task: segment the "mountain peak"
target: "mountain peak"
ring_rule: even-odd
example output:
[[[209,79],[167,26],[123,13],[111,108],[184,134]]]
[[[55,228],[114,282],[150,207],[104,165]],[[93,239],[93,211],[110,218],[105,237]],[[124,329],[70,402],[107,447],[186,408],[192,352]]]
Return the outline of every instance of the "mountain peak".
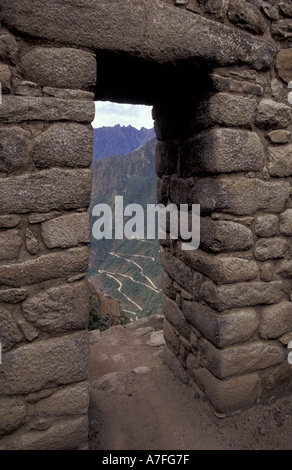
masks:
[[[155,136],[154,129],[147,129],[143,127],[139,130],[130,125],[124,127],[119,124],[112,127],[93,128],[93,162],[106,156],[115,155],[126,155],[140,147]]]

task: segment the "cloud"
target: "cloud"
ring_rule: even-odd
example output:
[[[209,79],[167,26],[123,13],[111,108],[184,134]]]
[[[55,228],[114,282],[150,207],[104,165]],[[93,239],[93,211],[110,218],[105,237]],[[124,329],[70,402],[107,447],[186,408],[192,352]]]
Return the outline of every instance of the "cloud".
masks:
[[[122,126],[126,126],[130,125],[138,129],[142,127],[149,129],[153,127],[152,110],[152,106],[121,104],[108,102],[95,102],[95,118],[91,125],[95,128],[106,126],[114,126],[119,123]]]

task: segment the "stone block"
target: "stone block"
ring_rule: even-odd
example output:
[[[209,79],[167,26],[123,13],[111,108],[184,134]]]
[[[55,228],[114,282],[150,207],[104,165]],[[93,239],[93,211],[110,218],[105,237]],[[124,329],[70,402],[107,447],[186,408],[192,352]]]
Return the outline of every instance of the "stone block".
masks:
[[[25,285],[29,285],[41,282],[47,280],[65,277],[87,272],[89,259],[88,251],[88,247],[82,247],[78,248],[72,248],[66,251],[53,253],[39,256],[38,258],[20,263],[0,266],[0,283],[6,286],[19,287]]]
[[[275,235],[277,231],[278,227],[278,215],[268,214],[266,215],[260,216],[256,218],[255,225],[255,234],[260,237],[269,237]]]
[[[12,63],[13,64],[15,64],[17,60],[18,46],[15,37],[7,31],[3,30],[1,30],[0,35],[0,60],[4,61],[8,61]]]
[[[163,331],[164,337],[167,345],[175,354],[179,354],[180,348],[180,342],[178,338],[178,336],[170,323],[165,319],[164,318]]]
[[[91,92],[80,90],[63,88],[45,87],[42,89],[44,95],[51,96],[57,98],[71,100],[80,100],[93,101],[95,97],[95,94]]]
[[[139,58],[164,64],[176,64],[177,60],[203,59],[217,65],[225,66],[233,64],[247,64],[259,70],[266,69],[271,66],[276,52],[275,46],[266,40],[253,37],[248,33],[204,18],[199,15],[192,15],[181,9],[154,0],[150,2],[143,2],[135,0],[130,3],[120,0],[111,3],[110,9],[107,0],[98,1],[88,0],[86,4],[86,8],[80,9],[80,4],[77,0],[63,4],[61,12],[58,0],[51,0],[49,4],[44,0],[40,0],[36,3],[31,0],[14,0],[13,4],[8,0],[2,0],[0,11],[3,23],[13,30],[58,43],[85,47],[94,50],[106,50],[128,55],[135,55],[139,50]],[[21,15],[15,15],[15,11],[21,11]],[[218,47],[218,40],[220,36],[220,47]]]
[[[257,281],[237,283],[238,284],[222,285],[219,286],[210,281],[206,281],[201,288],[201,299],[212,307],[220,312],[231,309],[236,308],[246,307],[267,304],[271,304],[278,303],[284,295],[284,285],[282,281],[273,281],[269,283],[265,283]]]
[[[191,351],[195,352],[194,353],[194,355],[198,355],[197,354],[199,347],[199,341],[200,333],[198,332],[192,331],[190,337],[190,343]]]
[[[199,3],[204,12],[210,15],[214,16],[214,18],[218,19],[222,19],[222,14],[224,10],[223,5],[224,7],[224,0],[199,0]]]
[[[72,330],[85,329],[88,323],[89,298],[87,281],[82,281],[78,283],[68,284],[58,287],[54,287],[47,290],[43,293],[28,298],[22,305],[23,314],[27,321],[34,325],[37,329],[51,333],[64,332]]]
[[[90,203],[92,178],[91,171],[87,169],[71,170],[55,169],[45,170],[34,174],[11,177],[2,179],[0,189],[0,211],[8,213],[12,213],[43,212],[47,211],[88,207]]]
[[[8,436],[3,438],[0,443],[0,450],[24,450],[28,451],[33,450],[78,450],[83,448],[87,445],[88,439],[88,417],[82,416],[83,417],[69,418],[54,423],[43,430],[33,429],[30,431],[26,430],[15,435]]]
[[[4,398],[6,397],[0,399],[0,436],[7,434],[17,429],[24,424],[26,417],[26,404],[21,399],[17,398]]]
[[[252,215],[258,210],[265,210],[276,213],[281,212],[289,196],[290,190],[290,185],[285,181],[263,181],[256,178],[245,178],[243,177],[233,178],[220,177],[215,179],[211,178],[204,178],[198,181],[194,186],[192,192],[192,203],[201,205],[201,212],[203,215],[217,210],[237,215]]]
[[[189,372],[190,376],[192,376],[192,372],[197,369],[200,368],[200,359],[198,353],[197,355],[197,351],[193,352],[195,353],[191,352],[189,353],[186,360],[186,366]],[[193,349],[194,351],[194,346]]]
[[[31,230],[27,228],[26,231],[26,247],[30,254],[34,255],[38,254],[41,248],[39,243]]]
[[[239,217],[224,213],[220,212],[214,212],[211,214],[211,218],[214,220],[227,220],[232,221],[236,223],[240,223],[246,226],[251,226],[252,223],[255,219],[255,217],[251,216],[239,216]]]
[[[214,74],[210,74],[210,78],[211,78],[214,91],[221,92],[232,93],[245,94],[249,94],[259,96],[263,96],[263,88],[260,84],[253,83],[246,81],[235,80],[227,77],[222,77],[218,75]]]
[[[269,368],[280,363],[285,359],[284,348],[272,342],[266,342],[257,341],[246,344],[233,346],[223,349],[219,349],[213,346],[209,341],[202,339],[200,342],[202,356],[203,354],[207,369],[218,378],[222,379],[236,375],[248,373]]]
[[[80,382],[63,388],[62,388],[50,396],[41,400],[35,404],[35,416],[43,418],[53,417],[78,416],[87,415],[89,404],[89,386],[87,382]]]
[[[218,255],[208,254],[201,250],[196,250],[192,251],[183,251],[181,255],[182,260],[188,265],[208,277],[217,284],[230,284],[238,282],[246,281],[255,279],[259,273],[259,269],[255,261],[236,257],[235,256],[227,257]]]
[[[198,0],[188,0],[187,2],[186,9],[194,13],[201,13],[201,10],[198,4]]]
[[[282,277],[287,278],[292,278],[292,260],[281,260],[278,264],[277,266],[276,273],[281,275]]]
[[[192,275],[192,271],[190,267],[185,265],[182,261],[177,258],[165,249],[161,248],[160,254],[160,258],[162,266],[167,273],[173,279],[184,289],[190,293],[192,293],[192,287],[193,289],[192,280],[193,276]]]
[[[289,145],[268,147],[268,171],[271,176],[281,177],[290,176],[292,175],[292,144]]]
[[[60,212],[56,211],[51,211],[53,212],[38,213],[32,214],[28,216],[28,220],[30,224],[37,224],[43,222],[47,220],[50,220],[60,216],[61,214]]]
[[[23,76],[26,80],[33,81],[43,87],[47,86],[61,88],[68,88],[88,90],[92,90],[96,83],[96,60],[95,55],[89,52],[79,49],[68,48],[46,47],[37,46],[31,49],[20,57],[20,69]]]
[[[276,6],[271,5],[266,2],[261,4],[261,8],[263,12],[266,16],[267,17],[272,20],[276,20],[279,19],[279,13],[277,8],[276,7]],[[254,1],[255,5],[257,4]],[[254,0],[256,1],[258,0]]]
[[[291,133],[290,131],[280,130],[274,130],[276,131],[272,131],[265,136],[269,141],[275,144],[284,144],[289,143],[291,137]],[[291,71],[291,75],[292,77],[292,73]]]
[[[283,83],[282,81],[277,78],[273,78],[271,81],[271,97],[277,101],[282,101],[285,94],[287,94],[287,89]],[[287,97],[289,96],[287,95],[286,95]]]
[[[259,128],[268,129],[277,129],[286,128],[291,122],[292,112],[291,107],[285,104],[277,102],[268,98],[264,98],[260,103],[258,107],[258,111],[256,119],[256,123]]]
[[[190,329],[188,324],[181,310],[175,301],[172,300],[165,295],[163,295],[162,300],[162,307],[164,316],[167,320],[185,339],[190,340]]]
[[[0,340],[2,347],[3,352],[9,351],[14,345],[20,342],[23,338],[23,336],[17,325],[17,324],[10,312],[2,306],[0,306],[0,317],[1,325],[0,336]]]
[[[25,96],[30,96],[41,97],[42,95],[42,90],[40,86],[39,86],[34,82],[24,80],[15,86],[15,90],[14,90],[16,95]]]
[[[23,121],[73,121],[90,123],[94,120],[95,110],[94,102],[88,102],[77,100],[67,100],[49,97],[36,97],[3,95],[2,100],[2,105],[0,108],[0,122],[9,123],[19,123]]]
[[[41,233],[44,243],[49,249],[56,248],[66,248],[76,246],[80,244],[89,244],[91,235],[90,230],[89,214],[86,212],[79,213],[61,216],[44,222],[41,225]]]
[[[289,49],[281,49],[278,54],[276,60],[276,68],[279,76],[282,80],[288,84],[291,81],[292,77],[292,48],[287,48]]]
[[[183,175],[194,175],[202,173],[226,173],[242,171],[259,171],[263,168],[264,148],[257,134],[250,131],[220,128],[214,128],[200,133],[186,143],[181,150],[181,166]]]
[[[257,105],[257,100],[234,95],[227,93],[217,93],[206,100],[200,103],[197,113],[196,124],[200,127],[210,127],[218,124],[219,125],[229,127],[242,127],[251,128],[254,122]]]
[[[291,382],[291,364],[287,362],[275,367],[261,373],[261,381],[262,385],[265,390],[272,390],[276,387],[278,388],[282,386],[283,382],[287,384],[287,383]]]
[[[19,230],[13,229],[9,230],[2,232],[0,232],[0,260],[8,260],[15,259],[19,256],[21,245],[22,247],[22,241],[18,231]]]
[[[0,84],[1,82],[2,93],[10,93],[11,91],[11,72],[9,67],[5,64],[0,64]]]
[[[280,215],[280,233],[285,236],[292,236],[292,209],[287,209],[281,214]]]
[[[0,139],[1,143],[0,152],[0,172],[10,172],[22,169],[25,169],[29,162],[29,156],[30,134],[29,132],[17,126],[12,127],[8,127],[0,128]]]
[[[38,168],[49,168],[53,166],[78,168],[79,167],[89,167],[92,161],[93,149],[93,135],[91,126],[74,123],[58,123],[51,126],[43,133],[36,138],[33,149],[33,158],[35,163]]]
[[[269,259],[274,259],[283,258],[287,252],[289,247],[288,243],[285,239],[278,237],[274,237],[272,238],[262,239],[256,243],[255,250],[255,258],[261,261],[265,261]]]
[[[265,339],[277,339],[282,335],[291,331],[292,331],[292,302],[284,301],[279,304],[265,307],[262,310],[261,315],[260,336]]]
[[[180,361],[176,355],[167,347],[169,346],[165,346],[163,350],[163,358],[164,362],[167,366],[178,379],[182,382],[186,384],[189,382],[188,374],[182,366]]]
[[[285,41],[290,42],[292,41],[292,28],[291,19],[286,18],[284,19],[280,19],[276,22],[273,23],[271,27],[271,33],[274,39],[281,41]]]
[[[14,288],[10,289],[1,289],[0,292],[0,302],[15,304],[21,302],[26,299],[28,294],[26,289],[21,289]]]
[[[289,343],[291,340],[292,336],[292,332],[290,331],[289,333],[282,335],[279,339],[281,343],[282,344],[287,347]],[[290,301],[292,301],[292,297],[290,295]]]
[[[24,320],[23,319],[19,319],[17,322],[17,324],[24,336],[27,341],[31,342],[35,340],[39,335],[39,332],[30,324]]]
[[[194,379],[204,391],[205,396],[215,410],[220,416],[231,415],[235,412],[242,411],[252,407],[256,402],[260,394],[260,380],[258,374],[247,374],[223,380],[217,378],[206,369],[201,368],[193,371],[193,377]]]
[[[199,300],[200,291],[201,285],[204,279],[204,277],[201,273],[194,271],[193,274],[193,293],[192,297],[195,301]]]
[[[169,297],[173,299],[177,298],[176,297],[176,292],[177,292],[174,286],[174,282],[172,278],[168,275],[166,271],[163,268],[162,273],[162,289],[165,294]]]
[[[227,313],[223,313],[219,314],[209,307],[196,302],[183,301],[182,310],[184,315],[189,323],[190,323],[199,331],[215,346],[219,348],[224,348],[239,343],[244,343],[253,337],[259,325],[259,318],[255,309],[250,308],[234,310]]]
[[[288,17],[292,18],[292,5],[288,1],[284,1],[284,2],[279,3],[279,6],[278,4],[280,10],[283,15]]]
[[[0,391],[2,395],[15,394],[25,394],[48,388],[52,388],[73,383],[87,379],[89,363],[89,344],[88,331],[83,331],[64,336],[37,341],[20,346],[15,350],[7,352],[3,357],[3,372],[0,376]]]
[[[0,215],[0,228],[13,228],[17,226],[20,222],[20,218],[18,215],[12,214],[8,214],[6,215]]]
[[[189,0],[175,0],[174,3],[176,6],[183,6],[188,4]]]
[[[236,251],[243,251],[249,249],[253,244],[253,236],[250,229],[241,224],[230,221],[215,221],[209,218],[201,218],[200,223],[200,248],[204,250],[216,253]]]
[[[264,34],[267,28],[267,24],[264,20],[259,10],[254,6],[248,3],[244,0],[231,0],[229,6],[227,14],[228,20],[232,23],[239,27],[260,35]]]
[[[188,204],[190,200],[190,190],[191,188],[187,179],[174,176],[173,175],[170,179],[169,184],[169,198],[171,203],[179,205],[180,204]]]
[[[261,263],[259,269],[260,267],[260,277],[263,282],[270,282],[274,280],[275,274],[275,267],[273,261],[266,261],[262,263]]]

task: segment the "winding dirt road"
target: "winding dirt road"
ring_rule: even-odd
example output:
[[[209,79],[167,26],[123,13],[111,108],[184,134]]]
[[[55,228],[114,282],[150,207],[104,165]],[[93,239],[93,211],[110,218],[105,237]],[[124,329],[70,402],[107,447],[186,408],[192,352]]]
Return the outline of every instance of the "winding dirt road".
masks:
[[[143,269],[138,263],[127,258],[125,258],[116,253],[112,252],[109,253],[109,254],[117,257],[135,265],[139,268],[140,271],[142,276],[150,283],[157,292],[157,293],[161,292],[161,288],[160,290],[152,281],[149,277],[144,274]],[[149,286],[145,284],[146,286],[147,287],[151,287]],[[135,281],[133,282],[137,282],[139,281]],[[154,258],[153,259],[154,261]]]

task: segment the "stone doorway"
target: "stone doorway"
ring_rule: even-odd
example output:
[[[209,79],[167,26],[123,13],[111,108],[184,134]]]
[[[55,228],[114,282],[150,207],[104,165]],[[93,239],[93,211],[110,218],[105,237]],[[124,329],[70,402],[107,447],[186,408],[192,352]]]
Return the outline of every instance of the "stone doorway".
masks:
[[[157,144],[158,202],[201,204],[202,225],[200,250],[183,252],[178,242],[166,244],[162,250],[166,350],[165,359],[170,368],[186,383],[192,382],[218,415],[226,416],[274,396],[290,393],[291,367],[287,360],[287,346],[291,338],[291,186],[291,107],[287,100],[290,76],[291,14],[288,0],[258,7],[247,1],[183,1],[101,1],[85,0],[69,2],[20,0],[1,0],[0,68],[3,97],[0,109],[1,136],[0,189],[0,282],[2,363],[0,367],[0,408],[3,419],[0,448],[85,448],[87,439],[88,372],[88,337],[86,329],[86,274],[88,263],[88,223],[85,219],[91,191],[91,142],[88,130],[94,115],[93,98],[153,103]]]

